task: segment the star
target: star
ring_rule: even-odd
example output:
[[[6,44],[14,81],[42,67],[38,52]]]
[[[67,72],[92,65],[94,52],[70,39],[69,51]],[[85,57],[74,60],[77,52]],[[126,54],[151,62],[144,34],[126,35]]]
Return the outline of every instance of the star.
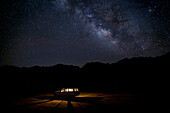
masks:
[[[170,51],[169,28],[168,24],[169,10],[168,1],[152,0],[148,1],[134,0],[135,1],[127,0],[39,0],[35,0],[23,1],[17,0],[14,2],[8,2],[11,0],[4,2],[0,2],[2,9],[0,12],[1,21],[0,22],[0,31],[1,35],[0,42],[0,65],[5,65],[5,64],[22,66],[47,65],[55,65],[60,63],[65,64],[69,64],[81,66],[90,61],[99,61],[109,63],[113,63],[118,61],[123,58],[141,56],[156,56],[161,55]]]

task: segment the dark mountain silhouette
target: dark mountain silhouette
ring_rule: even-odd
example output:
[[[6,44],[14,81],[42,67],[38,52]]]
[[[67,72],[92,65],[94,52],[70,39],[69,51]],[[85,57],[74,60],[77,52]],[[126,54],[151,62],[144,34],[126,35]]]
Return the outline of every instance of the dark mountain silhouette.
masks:
[[[63,65],[61,64],[49,67],[44,67],[36,66],[28,68],[24,67],[6,66],[1,67],[0,69],[2,84],[2,88],[8,93],[14,90],[16,95],[20,94],[19,96],[24,94],[33,94],[38,92],[53,91],[62,87],[79,87],[83,91],[94,91],[117,92],[133,92],[137,93],[160,92],[167,92],[169,84],[168,77],[168,67],[170,63],[170,53],[165,54],[165,55],[153,58],[151,57],[147,58],[141,57],[138,58],[124,59],[116,63],[110,64],[99,63],[99,62],[88,63],[81,68],[77,66],[67,65]]]

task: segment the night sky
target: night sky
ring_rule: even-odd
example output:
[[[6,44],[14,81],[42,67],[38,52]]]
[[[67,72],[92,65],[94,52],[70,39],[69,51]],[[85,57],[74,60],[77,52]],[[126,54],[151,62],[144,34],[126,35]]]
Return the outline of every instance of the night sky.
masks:
[[[170,52],[170,41],[169,28],[170,18],[169,0],[1,0],[0,3],[0,66],[5,65],[25,66],[27,67],[36,65],[45,66],[51,66],[57,64],[68,64],[82,66],[88,62],[93,62],[97,61],[107,63],[113,63],[121,59],[142,56],[146,57],[151,56],[158,56]]]

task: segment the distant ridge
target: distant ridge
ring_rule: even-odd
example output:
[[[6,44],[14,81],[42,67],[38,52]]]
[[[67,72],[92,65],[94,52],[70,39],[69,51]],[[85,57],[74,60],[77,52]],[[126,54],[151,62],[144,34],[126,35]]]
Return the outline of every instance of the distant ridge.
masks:
[[[153,57],[140,57],[126,58],[119,61],[115,63],[109,64],[109,63],[93,62],[85,64],[83,67],[84,68],[96,66],[105,66],[107,67],[117,65],[144,65],[151,64],[149,65],[164,64],[170,64],[170,53],[168,53],[161,56]]]
[[[126,63],[124,64],[128,63],[127,64],[133,63],[138,64],[163,64],[161,63],[165,64],[170,63],[170,53],[168,53],[161,56],[153,57],[136,57],[128,59],[126,58],[127,59],[123,59],[117,62],[118,63]]]
[[[118,65],[125,64],[123,65],[142,64],[170,64],[170,52],[168,53],[167,53],[161,56],[153,57],[140,57],[126,58],[114,63],[107,63],[95,62],[91,62],[87,63],[83,66],[81,67],[72,65],[58,64],[51,66],[38,66],[38,65],[30,67],[19,67],[22,68],[29,68],[27,69],[36,68],[53,68],[51,67],[56,68],[73,68],[71,67],[79,68],[83,68],[95,66],[97,65],[100,66],[106,65],[104,66]],[[4,65],[6,66],[1,66],[0,68],[4,67],[17,68],[16,66],[8,65]]]

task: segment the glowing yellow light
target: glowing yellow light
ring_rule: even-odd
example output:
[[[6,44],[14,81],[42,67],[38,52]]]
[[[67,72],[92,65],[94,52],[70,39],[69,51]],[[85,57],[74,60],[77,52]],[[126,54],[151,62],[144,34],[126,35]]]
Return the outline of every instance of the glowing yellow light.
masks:
[[[69,92],[73,92],[73,89],[68,89]]]
[[[64,87],[61,91],[61,92],[65,92],[65,91]]]
[[[60,90],[62,91],[60,92],[74,92],[79,91],[78,88],[73,88],[75,89],[71,88],[64,88]]]
[[[79,91],[78,88],[74,88],[74,91]]]

